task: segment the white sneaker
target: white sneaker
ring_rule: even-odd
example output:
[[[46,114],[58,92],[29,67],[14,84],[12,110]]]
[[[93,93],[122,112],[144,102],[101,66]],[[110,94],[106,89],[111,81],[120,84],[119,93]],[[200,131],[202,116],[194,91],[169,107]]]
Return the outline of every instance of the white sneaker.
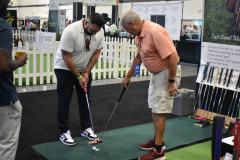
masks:
[[[60,136],[60,140],[63,144],[68,145],[76,145],[76,144],[72,138],[71,135],[70,131],[69,129],[66,133],[62,133]]]
[[[81,136],[85,137],[91,140],[94,140],[94,138],[95,137],[95,139],[97,139],[98,138],[96,134],[95,135],[95,136],[94,136],[93,132],[92,128],[88,128],[84,130],[81,134]]]

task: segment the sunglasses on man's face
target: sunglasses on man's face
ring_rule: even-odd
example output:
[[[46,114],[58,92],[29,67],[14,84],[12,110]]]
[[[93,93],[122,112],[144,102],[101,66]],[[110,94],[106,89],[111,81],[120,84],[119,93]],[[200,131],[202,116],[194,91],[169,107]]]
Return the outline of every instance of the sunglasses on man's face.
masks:
[[[86,51],[90,51],[90,40],[88,39],[86,39],[85,43],[86,47]]]

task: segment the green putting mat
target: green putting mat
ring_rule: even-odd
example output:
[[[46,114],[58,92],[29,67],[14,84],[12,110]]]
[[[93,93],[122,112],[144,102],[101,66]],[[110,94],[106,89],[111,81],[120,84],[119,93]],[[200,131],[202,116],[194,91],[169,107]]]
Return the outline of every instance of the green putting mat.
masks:
[[[33,146],[31,147],[37,152],[45,157],[49,160],[125,160],[135,158],[148,152],[138,149],[138,145],[146,142],[150,139],[152,139],[153,133],[153,123],[146,124],[129,127],[109,131],[105,133],[103,139],[103,143],[97,145],[95,146],[101,150],[99,151],[92,151],[92,145],[88,144],[89,140],[85,138],[81,137],[73,137],[77,144],[76,146],[69,146],[63,145],[60,141],[41,144]],[[212,126],[210,125],[203,128],[198,127],[194,125],[195,120],[190,119],[186,117],[177,118],[166,120],[166,128],[164,138],[166,144],[167,150],[175,147],[183,145],[192,143],[197,141],[211,137],[212,131]],[[101,136],[101,133],[98,133],[98,136]]]
[[[211,141],[207,141],[209,142],[206,142],[195,145],[181,149],[180,149],[166,153],[167,160],[200,160],[207,160],[211,159]]]

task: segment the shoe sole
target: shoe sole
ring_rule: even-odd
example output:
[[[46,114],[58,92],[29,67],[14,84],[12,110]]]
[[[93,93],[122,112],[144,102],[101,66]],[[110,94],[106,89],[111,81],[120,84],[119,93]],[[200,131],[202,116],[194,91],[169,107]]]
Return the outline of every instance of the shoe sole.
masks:
[[[143,148],[139,146],[140,149],[145,150],[152,150],[153,148],[154,147],[147,148]],[[166,148],[166,146],[163,146],[162,149],[165,150]]]
[[[166,160],[166,159],[165,155],[164,157],[160,157],[153,160]],[[138,156],[138,160],[142,160],[139,158]]]
[[[64,144],[69,146],[73,146],[77,144],[75,142],[71,144],[67,143],[66,143],[63,141],[62,140],[60,137],[60,141]]]
[[[90,140],[95,140],[93,139],[95,138],[89,138],[91,137],[86,136],[86,135],[81,133],[81,137],[82,136],[89,139]],[[98,138],[97,136],[95,139],[99,139]]]

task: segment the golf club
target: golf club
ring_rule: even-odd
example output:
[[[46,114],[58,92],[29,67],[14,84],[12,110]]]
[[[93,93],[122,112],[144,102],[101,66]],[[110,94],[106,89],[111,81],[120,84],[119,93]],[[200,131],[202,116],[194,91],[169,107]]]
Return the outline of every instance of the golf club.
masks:
[[[87,88],[85,87],[84,86],[84,91],[86,96],[86,100],[88,108],[90,118],[92,130],[93,132],[94,141],[90,141],[89,144],[93,144],[93,145],[103,142],[102,140],[97,138],[96,140],[95,135],[95,134],[93,122],[90,108],[89,103],[87,92]],[[93,148],[92,146],[92,150],[97,151],[99,151],[99,149],[94,146]]]
[[[110,116],[104,129],[102,133],[101,138],[102,139],[104,134],[111,119],[120,101],[124,93],[127,88],[126,88],[123,86],[120,96],[116,103],[114,108]]]

